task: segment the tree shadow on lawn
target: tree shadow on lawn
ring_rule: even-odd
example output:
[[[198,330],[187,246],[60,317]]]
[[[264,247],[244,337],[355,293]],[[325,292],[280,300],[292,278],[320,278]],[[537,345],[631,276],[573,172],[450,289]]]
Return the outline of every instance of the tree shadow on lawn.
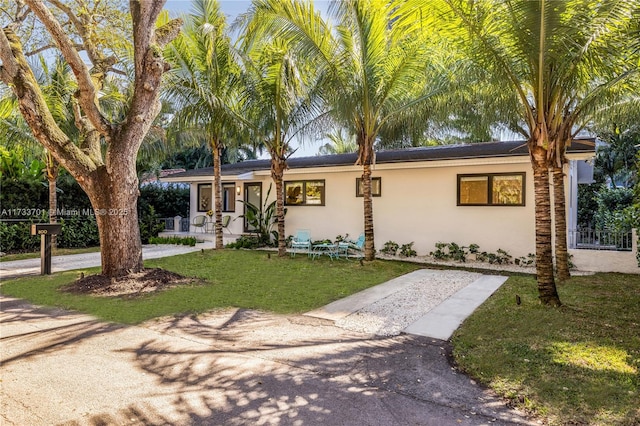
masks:
[[[614,343],[604,344],[601,340],[585,341],[573,341],[558,339],[550,345],[546,346],[517,343],[499,343],[494,350],[522,354],[523,363],[520,369],[513,369],[510,374],[505,372],[500,374],[500,379],[515,383],[525,382],[529,393],[525,398],[532,398],[539,406],[549,410],[549,415],[558,418],[564,424],[605,424],[640,425],[640,408],[637,403],[640,386],[640,375],[637,368],[640,364],[637,357],[628,352],[626,348],[618,346]],[[613,353],[621,354],[619,358],[611,359]],[[517,397],[524,400],[525,394]]]

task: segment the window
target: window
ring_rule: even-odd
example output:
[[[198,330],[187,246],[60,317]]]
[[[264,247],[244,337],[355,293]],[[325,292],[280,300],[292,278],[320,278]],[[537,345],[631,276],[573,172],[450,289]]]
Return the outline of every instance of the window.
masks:
[[[235,204],[236,194],[235,183],[222,183],[222,212],[235,212]]]
[[[372,193],[372,197],[381,197],[381,177],[371,177]],[[356,197],[364,197],[363,190],[363,185],[362,178],[356,178]]]
[[[500,206],[525,206],[525,173],[504,173],[502,174],[488,174],[458,175],[458,190],[457,205],[462,206],[481,206],[485,205]]]
[[[206,212],[212,209],[212,186],[211,182],[206,184],[198,184],[198,201],[197,212]]]
[[[325,180],[315,180],[313,181],[289,181],[285,182],[285,205],[325,205]]]

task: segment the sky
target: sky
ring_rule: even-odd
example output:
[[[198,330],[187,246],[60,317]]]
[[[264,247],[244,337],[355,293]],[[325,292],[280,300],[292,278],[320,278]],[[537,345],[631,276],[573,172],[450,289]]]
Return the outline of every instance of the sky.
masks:
[[[251,1],[241,0],[224,0],[219,2],[222,10],[228,18],[228,22],[232,22],[238,14],[245,12],[250,7]],[[188,13],[191,8],[191,0],[167,0],[164,8],[171,12],[182,13]]]

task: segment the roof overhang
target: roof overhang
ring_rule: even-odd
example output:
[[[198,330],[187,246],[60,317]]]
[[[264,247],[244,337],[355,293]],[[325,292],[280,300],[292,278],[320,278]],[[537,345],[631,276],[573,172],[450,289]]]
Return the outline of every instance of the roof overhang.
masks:
[[[503,143],[471,144],[456,146],[443,146],[434,148],[401,150],[382,152],[377,156],[379,161],[372,166],[373,170],[417,169],[453,167],[464,167],[486,165],[529,164],[530,158],[524,142],[520,141]],[[340,154],[332,156],[291,158],[286,176],[309,174],[321,174],[343,172],[360,172],[362,167],[354,164],[357,158],[356,154]],[[270,160],[252,160],[248,162],[223,166],[221,179],[228,181],[243,181],[259,179],[270,175]],[[211,182],[213,178],[213,171],[211,167],[162,178],[166,182]],[[577,149],[567,151],[566,156],[568,160],[589,160],[595,156],[595,149],[588,148],[594,143],[588,140],[575,140],[582,146]],[[434,155],[425,158],[425,153]]]

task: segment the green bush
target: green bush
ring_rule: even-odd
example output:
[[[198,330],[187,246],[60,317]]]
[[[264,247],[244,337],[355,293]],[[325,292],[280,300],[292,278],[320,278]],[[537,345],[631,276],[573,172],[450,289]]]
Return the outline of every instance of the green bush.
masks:
[[[487,262],[491,264],[509,264],[513,263],[512,257],[509,253],[502,249],[498,249],[496,253],[487,252],[477,253],[477,260],[484,262]]]
[[[146,206],[139,208],[139,224],[141,240],[142,244],[148,244],[151,238],[157,237],[159,233],[164,229],[164,225],[158,221],[158,217],[153,206],[147,204]]]
[[[0,219],[24,219],[24,222],[2,222],[0,229],[1,250],[8,253],[16,252],[37,251],[40,239],[29,234],[31,223],[48,222],[48,182],[38,178],[16,178],[2,173],[0,177],[0,203],[2,207]],[[56,238],[57,246],[63,248],[81,248],[99,245],[99,236],[95,217],[89,214],[92,210],[92,206],[86,194],[73,178],[62,169],[57,184],[57,204],[58,212],[73,212],[72,214],[58,216],[58,222],[62,224],[62,233]],[[189,204],[189,188],[178,185],[147,185],[140,188],[141,195],[138,201],[138,217],[142,244],[148,243],[150,238],[158,235],[163,228],[158,221],[158,217],[188,216]],[[37,217],[32,214],[37,211],[43,213]]]
[[[407,257],[414,257],[418,254],[417,253],[413,248],[414,241],[410,243],[404,244],[400,247],[400,256]]]
[[[153,207],[157,216],[162,218],[167,217],[174,217],[178,215],[185,217],[189,217],[189,187],[177,184],[170,184],[165,186],[156,184],[148,184],[140,187],[140,196],[138,202],[139,211],[144,211],[149,206]]]
[[[394,256],[396,255],[399,248],[399,246],[396,242],[392,241],[387,241],[384,245],[384,247],[379,251],[383,254]]]
[[[35,222],[29,221],[23,221],[21,222],[14,222],[12,223],[0,222],[0,251],[7,253],[30,252],[38,250],[40,246],[40,236],[32,236],[30,233],[30,225]]]
[[[249,202],[240,200],[245,206],[245,214],[238,217],[246,219],[248,224],[255,232],[258,242],[258,246],[276,246],[279,238],[278,232],[274,229],[277,227],[276,206],[276,200],[268,203],[269,197],[272,187],[271,183],[265,197],[265,200],[262,206],[257,206]],[[285,207],[284,214],[286,215],[287,210]]]
[[[62,225],[61,234],[57,236],[57,246],[61,248],[81,248],[98,246],[100,243],[97,224],[94,216],[70,216],[65,218],[60,219],[59,222]]]
[[[430,256],[438,260],[452,260],[460,262],[466,262],[468,254],[475,254],[478,261],[494,264],[509,264],[513,263],[512,257],[509,253],[502,249],[498,249],[496,253],[492,253],[484,251],[480,253],[478,244],[470,244],[468,248],[453,242],[448,244],[439,242],[435,244],[437,250],[430,252]],[[521,257],[516,260],[516,264],[524,266],[530,266],[535,260],[535,256],[529,253],[528,257]]]
[[[618,188],[612,189],[608,188],[604,188],[597,193],[597,201],[598,209],[594,217],[596,229],[607,229],[619,232],[628,232],[635,223],[637,223],[637,217],[634,217],[632,206],[633,204],[633,189],[629,188]]]
[[[227,248],[244,249],[254,249],[260,247],[260,241],[258,236],[250,236],[242,235],[234,242],[226,245]]]
[[[159,237],[149,237],[149,244],[166,244],[183,245],[187,245],[192,247],[196,245],[197,241],[196,237],[179,237],[175,236],[167,237]]]

